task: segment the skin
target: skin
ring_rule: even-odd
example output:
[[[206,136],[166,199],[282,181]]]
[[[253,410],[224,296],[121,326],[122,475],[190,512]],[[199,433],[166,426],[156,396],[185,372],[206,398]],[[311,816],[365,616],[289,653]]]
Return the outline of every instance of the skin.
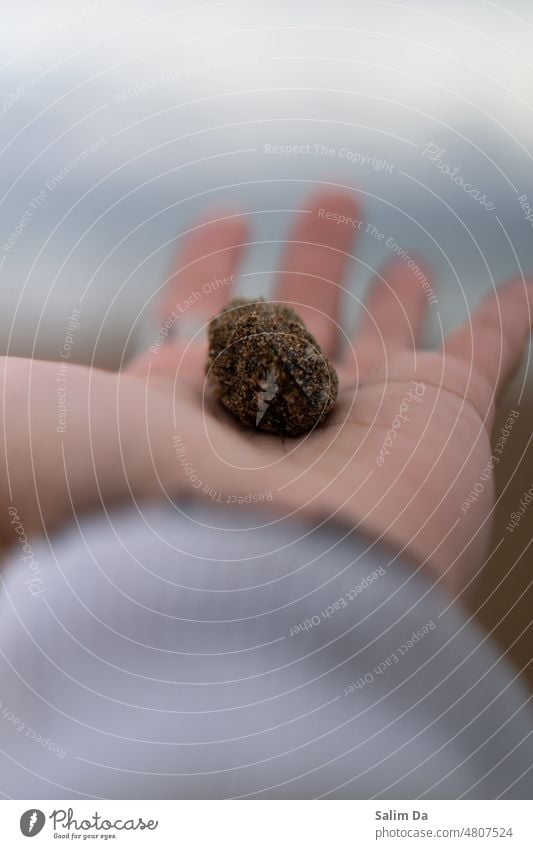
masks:
[[[325,220],[319,210],[328,209],[357,220],[361,211],[351,193],[327,190],[313,196],[292,224],[273,297],[294,307],[338,369],[340,388],[337,406],[325,423],[302,438],[285,440],[241,427],[206,392],[204,373],[206,350],[204,336],[193,340],[177,336],[155,353],[148,351],[116,373],[69,365],[67,391],[68,415],[66,433],[57,434],[56,364],[5,357],[0,363],[5,444],[0,480],[0,534],[5,546],[14,542],[7,508],[15,504],[27,533],[49,531],[89,507],[124,499],[189,495],[206,498],[272,493],[269,511],[322,520],[330,516],[392,546],[418,566],[432,570],[454,594],[460,594],[482,562],[487,548],[494,495],[491,478],[467,513],[460,508],[489,462],[495,402],[521,360],[531,328],[532,281],[511,281],[484,299],[472,316],[446,338],[440,351],[417,350],[428,302],[421,283],[402,260],[392,261],[376,278],[358,326],[341,351],[340,302],[353,244],[354,227]],[[159,313],[162,322],[207,281],[236,275],[249,234],[244,217],[223,211],[193,228],[163,289]],[[186,312],[205,323],[235,295],[229,284],[205,294]],[[193,468],[195,484],[185,470],[185,461]],[[180,436],[181,461],[174,439]]]

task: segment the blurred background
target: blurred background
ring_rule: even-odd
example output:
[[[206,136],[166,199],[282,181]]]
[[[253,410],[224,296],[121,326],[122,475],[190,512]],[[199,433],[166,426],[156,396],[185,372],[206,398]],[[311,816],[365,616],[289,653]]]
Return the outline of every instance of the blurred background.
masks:
[[[342,185],[358,191],[365,218],[348,287],[361,298],[374,270],[395,253],[423,259],[434,271],[426,343],[438,344],[443,332],[465,317],[483,293],[509,277],[533,273],[533,6],[530,1],[391,0],[226,0],[217,3],[188,0],[3,0],[0,28],[0,353],[58,359],[69,327],[72,359],[114,369],[146,336],[155,295],[165,280],[171,256],[199,215],[228,206],[248,213],[254,238],[238,284],[241,292],[267,293],[291,213],[316,184]],[[533,479],[533,453],[529,450],[533,406],[526,364],[502,404],[501,423],[518,403],[520,414],[497,471],[499,494],[493,556],[480,576],[471,600],[473,612],[491,629],[527,676],[531,668],[531,521],[528,516],[511,536],[504,527]],[[358,301],[347,298],[346,321],[354,319]]]

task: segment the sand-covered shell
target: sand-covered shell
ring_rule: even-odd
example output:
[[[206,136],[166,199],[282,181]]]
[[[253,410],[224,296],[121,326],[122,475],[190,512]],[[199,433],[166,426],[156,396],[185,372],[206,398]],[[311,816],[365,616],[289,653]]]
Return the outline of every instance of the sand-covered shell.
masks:
[[[220,401],[243,423],[251,427],[279,435],[296,436],[306,433],[325,419],[334,407],[338,391],[338,379],[334,369],[301,319],[291,308],[278,303],[237,299],[210,321],[208,333],[209,348],[206,372],[209,381]]]

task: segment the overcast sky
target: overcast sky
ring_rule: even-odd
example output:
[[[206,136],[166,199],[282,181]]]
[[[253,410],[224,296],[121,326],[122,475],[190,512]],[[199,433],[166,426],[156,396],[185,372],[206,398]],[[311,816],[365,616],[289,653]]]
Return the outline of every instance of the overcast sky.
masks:
[[[496,277],[528,262],[532,232],[518,200],[525,192],[533,204],[533,4],[528,0],[511,2],[414,0],[405,3],[376,0],[236,0],[207,3],[179,0],[47,0],[38,3],[3,0],[0,30],[0,242],[4,246],[29,206],[41,195],[44,200],[10,250],[0,257],[2,279],[11,281],[2,289],[4,338],[16,309],[38,321],[46,299],[44,322],[64,321],[59,306],[69,292],[68,309],[89,284],[88,309],[98,316],[110,288],[127,283],[127,294],[116,317],[125,328],[149,288],[155,288],[168,260],[170,240],[210,203],[229,201],[252,212],[294,207],[313,181],[337,181],[360,189],[369,215],[411,247],[430,254],[452,277],[467,274],[474,295]],[[511,248],[497,220],[441,172],[439,163],[455,169],[496,207],[496,215],[514,242]],[[286,218],[264,214],[259,223],[263,239],[281,237]],[[266,153],[269,145],[299,145],[302,152],[288,155]],[[453,317],[457,299],[441,305],[443,321]],[[445,152],[433,163],[425,152],[430,144]],[[375,244],[361,246],[368,259],[377,256]],[[451,270],[450,255],[461,258],[459,272]],[[265,250],[251,264],[271,262]]]

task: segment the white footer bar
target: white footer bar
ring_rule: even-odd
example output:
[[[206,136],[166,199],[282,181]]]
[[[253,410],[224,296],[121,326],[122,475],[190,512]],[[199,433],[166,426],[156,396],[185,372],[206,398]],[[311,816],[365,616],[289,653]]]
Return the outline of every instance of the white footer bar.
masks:
[[[110,801],[0,801],[0,829],[2,847],[31,846],[37,847],[69,845],[133,847],[185,847],[195,849],[219,847],[235,849],[268,849],[281,848],[324,849],[405,846],[414,849],[429,847],[485,847],[521,849],[533,847],[533,829],[530,803],[526,801],[442,801],[420,802],[395,800],[381,801],[162,801],[156,800]],[[35,845],[27,842],[34,837]]]

